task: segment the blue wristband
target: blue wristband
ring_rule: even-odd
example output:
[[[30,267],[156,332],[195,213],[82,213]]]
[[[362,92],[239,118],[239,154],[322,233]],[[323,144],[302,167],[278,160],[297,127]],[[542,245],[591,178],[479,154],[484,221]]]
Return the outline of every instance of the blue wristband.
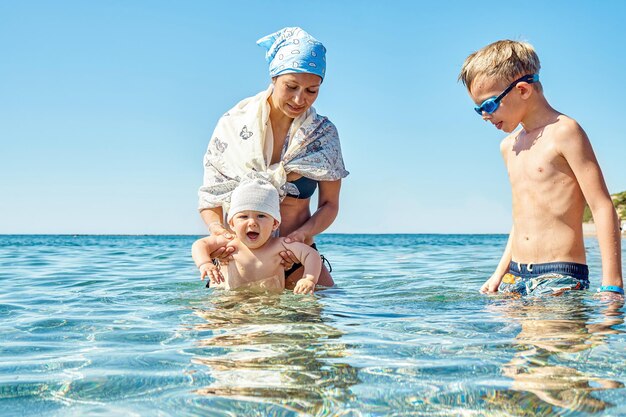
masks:
[[[605,291],[617,293],[624,295],[624,289],[618,286],[602,286],[596,291],[601,292],[607,292]]]

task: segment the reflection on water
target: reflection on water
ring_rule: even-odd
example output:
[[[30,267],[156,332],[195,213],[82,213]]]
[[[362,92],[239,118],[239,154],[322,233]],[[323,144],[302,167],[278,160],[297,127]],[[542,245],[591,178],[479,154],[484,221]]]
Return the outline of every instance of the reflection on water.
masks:
[[[242,402],[261,403],[276,405],[283,409],[316,414],[331,409],[336,409],[353,398],[348,388],[358,382],[357,370],[340,360],[347,354],[345,346],[340,343],[328,343],[332,340],[340,338],[343,333],[322,321],[320,304],[316,298],[291,294],[275,295],[253,295],[237,292],[214,292],[204,307],[195,309],[196,314],[207,322],[193,326],[196,331],[208,333],[206,337],[199,338],[192,362],[206,366],[213,380],[211,384],[196,391],[200,395],[218,396]]]
[[[594,308],[584,304],[582,293],[572,293],[559,298],[550,297],[524,300],[508,300],[490,306],[495,312],[520,325],[521,330],[515,339],[517,352],[511,360],[502,367],[502,373],[513,380],[510,390],[494,392],[488,400],[492,406],[506,410],[525,410],[533,415],[553,415],[571,411],[590,413],[602,411],[615,405],[594,395],[595,392],[625,387],[620,381],[595,377],[594,372],[585,370],[585,364],[592,349],[605,345],[607,335],[624,333],[614,327],[624,323],[624,315],[620,310],[624,305],[623,301],[605,303],[597,323],[589,316],[594,313]]]

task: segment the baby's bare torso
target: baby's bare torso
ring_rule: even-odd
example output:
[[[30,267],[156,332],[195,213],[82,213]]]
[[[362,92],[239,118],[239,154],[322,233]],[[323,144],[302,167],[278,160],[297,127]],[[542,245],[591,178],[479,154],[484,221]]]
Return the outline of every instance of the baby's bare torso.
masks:
[[[512,260],[522,263],[541,263],[559,261],[586,263],[582,229],[582,219],[585,203],[584,197],[573,172],[563,155],[559,152],[558,142],[568,138],[556,137],[564,131],[559,124],[574,122],[561,115],[556,122],[533,132],[515,132],[503,141],[502,150],[512,188],[514,231],[512,245]]]
[[[284,269],[281,263],[281,257],[279,252],[284,249],[281,238],[270,238],[270,240],[260,248],[252,250],[236,239],[233,243],[236,249],[233,255],[233,260],[226,265],[220,268],[226,282],[217,286],[225,289],[238,290],[243,289],[257,291],[262,291],[281,292],[285,287]]]

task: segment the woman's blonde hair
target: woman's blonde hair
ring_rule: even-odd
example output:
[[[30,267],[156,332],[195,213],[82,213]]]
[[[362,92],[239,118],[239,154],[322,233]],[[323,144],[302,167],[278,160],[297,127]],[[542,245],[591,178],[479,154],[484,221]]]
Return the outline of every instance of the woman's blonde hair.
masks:
[[[479,77],[483,77],[496,78],[508,82],[512,81],[516,78],[528,74],[537,74],[540,69],[540,61],[533,47],[529,43],[509,40],[501,40],[488,45],[473,53],[467,57],[463,65],[458,79],[469,89],[474,81]],[[540,83],[534,83],[538,90],[541,91],[541,87]]]

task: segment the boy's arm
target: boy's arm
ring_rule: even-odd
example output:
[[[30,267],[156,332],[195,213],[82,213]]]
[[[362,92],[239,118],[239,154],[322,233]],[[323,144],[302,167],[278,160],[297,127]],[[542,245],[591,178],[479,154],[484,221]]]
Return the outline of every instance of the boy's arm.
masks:
[[[619,220],[608,191],[600,168],[588,138],[580,126],[576,125],[570,129],[573,131],[559,142],[559,148],[575,175],[582,192],[591,210],[596,227],[597,237],[600,248],[602,264],[602,286],[616,286],[623,289],[621,255],[621,237],[619,227]]]
[[[508,271],[510,263],[512,258],[511,253],[511,249],[513,238],[514,229],[512,226],[507,242],[506,247],[500,260],[494,272],[490,278],[484,283],[480,289],[480,292],[484,293],[491,292],[497,292],[500,284],[504,276]]]
[[[313,293],[316,284],[319,278],[322,266],[321,257],[317,251],[304,243],[296,242],[286,243],[283,238],[282,244],[285,249],[291,251],[297,259],[304,267],[303,277],[297,283],[293,293]]]
[[[480,293],[497,292],[500,284],[504,276],[508,271],[510,262],[512,258],[512,244],[514,231],[514,227],[512,225],[505,249],[496,269],[489,279],[481,286]],[[515,132],[501,141],[500,146],[500,151],[506,168],[508,165],[508,151],[515,139],[514,140]]]

